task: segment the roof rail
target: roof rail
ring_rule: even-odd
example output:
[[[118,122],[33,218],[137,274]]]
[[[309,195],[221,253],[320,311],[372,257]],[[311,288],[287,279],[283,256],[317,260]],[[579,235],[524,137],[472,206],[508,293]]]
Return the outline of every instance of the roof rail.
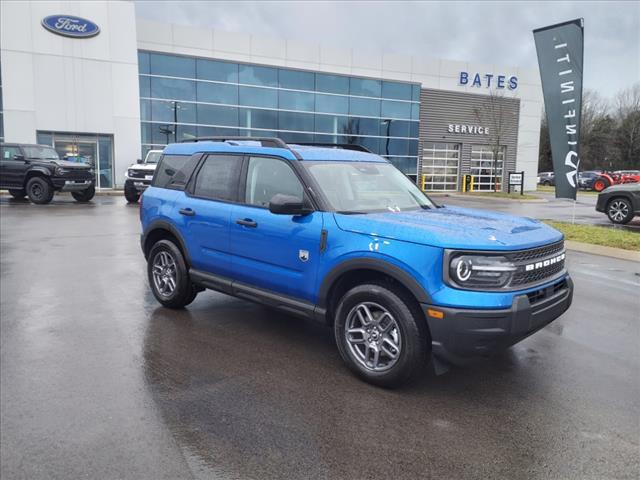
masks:
[[[194,138],[181,140],[181,143],[208,141],[222,142],[237,141],[253,141],[260,142],[261,146],[266,147],[282,148],[289,149],[288,145],[281,139],[276,137],[260,137],[238,136],[212,136],[210,137],[196,137]]]
[[[358,144],[331,143],[311,142],[302,142],[304,143],[296,142],[292,142],[293,145],[308,146],[322,147],[331,148],[341,149],[371,153],[373,153],[368,148]]]

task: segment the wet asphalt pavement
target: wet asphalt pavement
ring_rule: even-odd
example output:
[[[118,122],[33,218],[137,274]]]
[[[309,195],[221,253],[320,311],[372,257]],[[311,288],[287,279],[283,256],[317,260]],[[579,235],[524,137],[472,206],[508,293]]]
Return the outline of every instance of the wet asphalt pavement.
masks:
[[[574,305],[563,317],[505,353],[438,377],[431,372],[409,387],[391,391],[370,386],[354,378],[341,363],[329,329],[213,292],[203,292],[187,310],[175,312],[158,307],[147,286],[144,261],[138,245],[138,208],[117,197],[100,197],[85,206],[59,195],[51,205],[41,207],[0,197],[0,446],[1,479],[346,479],[403,478],[474,479],[637,479],[640,474],[640,263],[569,252],[568,261],[576,286]]]
[[[574,206],[573,200],[561,199],[556,199],[553,193],[547,192],[536,192],[535,195],[541,198],[544,202],[534,201],[508,201],[483,197],[478,197],[459,195],[439,195],[433,196],[437,203],[447,205],[471,208],[491,209],[507,213],[541,219],[569,222],[574,221],[581,224],[589,224],[640,232],[640,216],[636,216],[631,222],[623,226],[612,224],[606,215],[595,210],[597,194],[579,192]]]

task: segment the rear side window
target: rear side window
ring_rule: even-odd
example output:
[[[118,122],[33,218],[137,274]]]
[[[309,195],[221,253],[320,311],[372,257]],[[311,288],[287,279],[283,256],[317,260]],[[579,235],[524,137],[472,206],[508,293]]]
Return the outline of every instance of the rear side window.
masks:
[[[14,156],[17,155],[21,155],[21,153],[19,147],[15,146],[3,146],[1,147],[0,148],[0,159],[3,160],[13,160]]]
[[[200,155],[189,156],[179,155],[163,155],[156,169],[156,173],[151,184],[156,187],[184,190],[191,175],[200,158]]]
[[[196,177],[194,188],[194,195],[196,196],[225,201],[235,201],[237,197],[237,190],[242,164],[242,157],[230,155],[209,155],[203,163]]]

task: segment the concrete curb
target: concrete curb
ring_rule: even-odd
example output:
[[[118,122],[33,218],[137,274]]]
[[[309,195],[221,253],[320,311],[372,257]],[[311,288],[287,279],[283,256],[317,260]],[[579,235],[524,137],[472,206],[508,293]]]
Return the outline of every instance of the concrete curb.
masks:
[[[597,255],[606,256],[631,261],[640,262],[640,251],[626,250],[612,247],[596,245],[573,241],[565,240],[565,247],[569,250]]]

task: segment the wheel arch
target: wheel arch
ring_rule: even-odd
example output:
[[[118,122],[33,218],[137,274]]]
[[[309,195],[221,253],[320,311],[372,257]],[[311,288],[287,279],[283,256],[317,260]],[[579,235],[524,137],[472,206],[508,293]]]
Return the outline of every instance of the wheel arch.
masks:
[[[22,189],[26,188],[26,185],[31,178],[36,177],[42,177],[46,180],[50,182],[51,172],[45,168],[41,167],[35,167],[28,170],[25,174]]]
[[[142,243],[143,252],[146,260],[153,245],[159,240],[166,239],[174,241],[184,257],[187,267],[191,267],[191,260],[183,238],[177,228],[169,222],[161,220],[156,220],[150,224],[143,236]]]
[[[344,261],[332,269],[324,278],[319,289],[318,300],[318,306],[326,312],[326,323],[332,323],[334,309],[342,293],[344,293],[355,284],[373,280],[387,279],[405,290],[415,300],[418,305],[422,303],[431,303],[430,296],[410,273],[398,266],[383,260],[370,258],[358,258]]]

